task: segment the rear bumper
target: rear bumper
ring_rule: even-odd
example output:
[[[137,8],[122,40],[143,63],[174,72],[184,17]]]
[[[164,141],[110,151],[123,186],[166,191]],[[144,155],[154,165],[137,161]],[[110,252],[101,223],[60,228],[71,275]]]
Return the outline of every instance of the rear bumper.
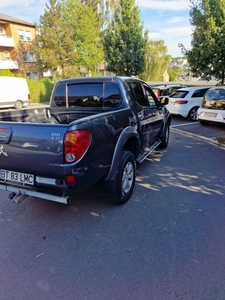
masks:
[[[39,191],[31,189],[27,189],[23,187],[12,186],[10,185],[4,184],[0,184],[0,189],[3,190],[13,193],[10,197],[13,201],[17,203],[22,201],[23,200],[28,196],[36,197],[47,200],[62,203],[67,205],[70,200],[70,196],[65,193],[58,194],[54,193],[50,193],[43,191]]]
[[[208,110],[200,109],[198,111],[197,119],[200,121],[212,122],[225,123],[225,111],[212,110]]]
[[[176,105],[172,106],[174,105],[166,105],[166,107],[170,113],[170,114],[175,115],[181,115],[182,117],[186,117],[188,116],[188,112],[189,112],[188,108],[183,107],[181,106],[185,106],[185,104],[177,106]]]

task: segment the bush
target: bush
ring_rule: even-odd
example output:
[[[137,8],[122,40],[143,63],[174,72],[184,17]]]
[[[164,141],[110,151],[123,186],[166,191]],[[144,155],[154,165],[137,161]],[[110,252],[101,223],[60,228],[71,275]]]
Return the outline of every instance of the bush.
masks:
[[[11,71],[8,69],[0,69],[0,76],[9,76],[13,77],[14,76],[12,72],[11,74]]]
[[[49,102],[52,90],[54,85],[50,79],[48,78],[43,78],[39,81],[33,80],[29,78],[27,78],[28,85],[30,93],[30,102],[33,103]]]

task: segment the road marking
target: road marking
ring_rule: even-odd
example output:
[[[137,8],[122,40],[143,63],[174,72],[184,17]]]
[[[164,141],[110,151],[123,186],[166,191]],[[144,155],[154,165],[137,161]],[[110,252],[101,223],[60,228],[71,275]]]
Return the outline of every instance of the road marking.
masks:
[[[186,123],[175,125],[169,126],[172,127],[176,127],[188,125],[192,125],[199,124],[198,122],[193,122],[195,123]]]

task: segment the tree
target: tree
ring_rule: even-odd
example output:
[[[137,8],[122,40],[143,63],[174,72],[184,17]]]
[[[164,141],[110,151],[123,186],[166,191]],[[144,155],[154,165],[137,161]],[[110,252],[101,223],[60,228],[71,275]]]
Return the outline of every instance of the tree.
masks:
[[[178,72],[177,72],[172,68],[168,68],[167,72],[169,76],[169,81],[176,81],[178,76]]]
[[[163,81],[163,74],[166,70],[168,67],[171,57],[170,55],[167,55],[167,48],[164,44],[164,41],[162,40],[157,41],[149,40],[146,47],[145,54],[145,61],[146,59],[145,69],[141,77],[145,80],[148,81]]]
[[[187,58],[192,74],[197,77],[200,76],[206,80],[210,80],[212,76],[220,80],[223,85],[224,84],[225,76],[225,6],[225,0],[192,0],[191,3],[190,18],[193,31],[191,45],[191,50],[187,50],[183,44],[180,44],[182,52]]]
[[[103,44],[104,46],[105,58],[107,65],[107,69],[113,72],[118,75],[125,75],[129,76],[134,75],[138,75],[142,73],[144,69],[145,63],[145,58],[144,51],[146,42],[146,38],[143,34],[143,26],[140,20],[139,13],[139,8],[135,4],[135,0],[120,0],[120,5],[115,11],[113,19],[106,31],[104,40]]]
[[[74,48],[77,55],[77,62],[80,68],[81,75],[88,74],[95,74],[98,66],[103,60],[104,55],[100,35],[100,21],[96,12],[95,11],[95,6],[84,4],[79,0],[63,0],[63,7],[64,21],[68,25],[72,32],[71,37],[74,42]]]
[[[47,3],[44,15],[40,17],[40,23],[37,27],[37,41],[38,47],[35,49],[39,56],[38,62],[39,70],[44,71],[50,70],[54,78],[58,76],[64,78],[78,75],[77,64],[77,54],[75,51],[75,43],[73,39],[73,33],[70,26],[67,24],[63,18],[62,4],[57,2],[56,0],[49,0],[49,6]]]

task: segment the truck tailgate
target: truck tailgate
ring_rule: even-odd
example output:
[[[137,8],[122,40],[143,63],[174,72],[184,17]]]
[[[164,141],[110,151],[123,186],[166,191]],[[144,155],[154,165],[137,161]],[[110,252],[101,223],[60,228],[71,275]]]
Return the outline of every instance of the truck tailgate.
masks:
[[[5,122],[0,125],[0,169],[4,169],[31,174],[35,171],[35,175],[44,176],[47,174],[53,174],[55,177],[61,170],[60,166],[63,165],[63,141],[64,135],[68,128],[68,125],[47,124],[27,123]]]

